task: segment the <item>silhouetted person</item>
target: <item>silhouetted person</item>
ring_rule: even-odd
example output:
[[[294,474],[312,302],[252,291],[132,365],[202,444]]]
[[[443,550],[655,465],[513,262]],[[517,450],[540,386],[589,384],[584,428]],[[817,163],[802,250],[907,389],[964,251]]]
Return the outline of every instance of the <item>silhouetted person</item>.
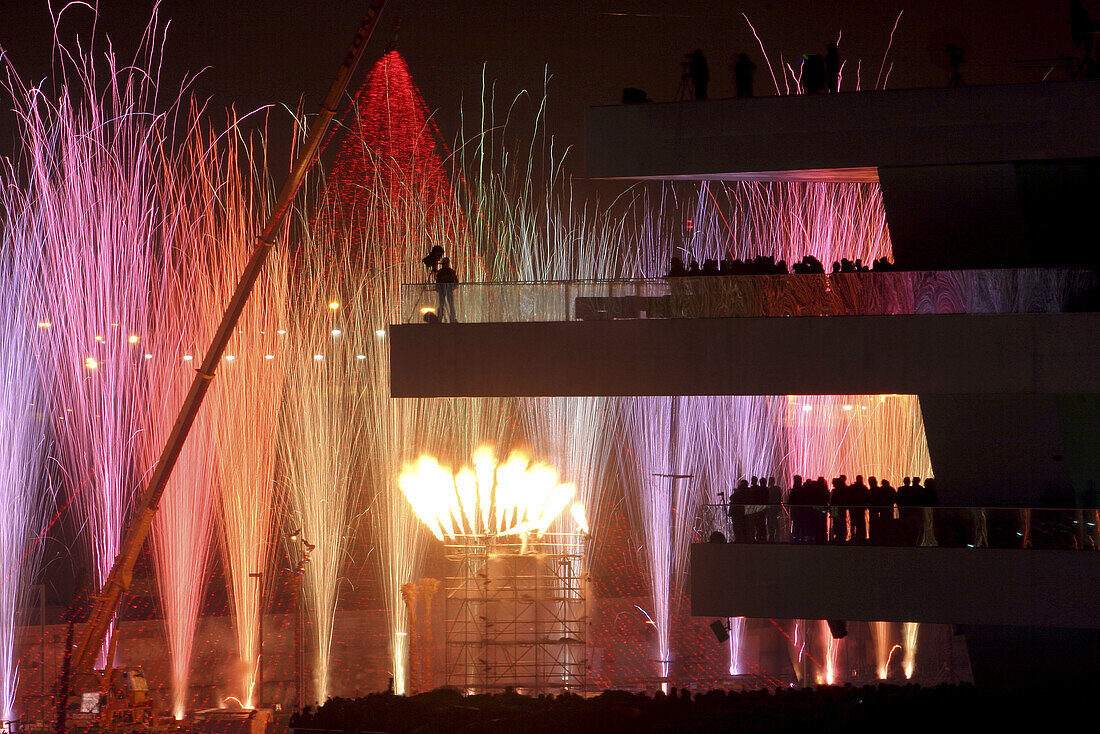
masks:
[[[870,539],[872,543],[881,545],[892,543],[892,535],[894,507],[897,501],[897,491],[893,488],[888,480],[884,479],[879,483],[870,483],[871,501]]]
[[[1098,65],[1093,53],[1095,45],[1094,34],[1100,31],[1100,23],[1092,20],[1084,6],[1079,0],[1071,0],[1069,23],[1072,41],[1077,48],[1081,50],[1082,56],[1080,60],[1071,71],[1071,78],[1093,78],[1097,76]]]
[[[923,523],[922,514],[923,489],[919,484],[919,478],[914,485],[910,477],[904,477],[902,486],[898,488],[897,504],[901,529],[902,541],[905,545],[914,545],[919,541],[921,528]]]
[[[728,510],[734,543],[743,543],[748,541],[746,527],[745,509],[749,498],[749,485],[747,480],[741,479],[735,489],[731,492]]]
[[[801,83],[804,94],[818,94],[825,88],[826,82],[825,61],[821,54],[807,54],[802,57],[801,76]]]
[[[811,524],[812,536],[814,544],[825,544],[827,537],[827,511],[830,499],[828,486],[824,477],[820,476],[812,482],[812,486],[806,494],[807,499],[812,508],[808,514]]]
[[[951,75],[949,79],[948,87],[960,87],[965,85],[960,72],[960,69],[964,59],[963,49],[955,44],[948,44],[944,47],[944,51],[947,55],[951,71]]]
[[[753,475],[748,492],[750,504],[746,508],[746,523],[750,542],[766,543],[766,516],[768,496],[766,480],[762,482]]]
[[[745,53],[739,53],[733,67],[733,74],[737,98],[749,98],[753,97],[753,78],[756,66]]]
[[[690,59],[689,71],[694,89],[694,98],[697,100],[704,100],[708,99],[707,92],[707,88],[709,81],[709,70],[706,58],[700,49],[696,49],[686,57]]]
[[[840,62],[837,43],[829,43],[824,58],[825,87],[829,92],[834,93],[838,92],[839,86]]]
[[[670,269],[666,277],[681,277],[686,276],[689,274],[683,263],[682,259],[678,257],[672,257],[671,262]]]
[[[766,490],[768,505],[766,512],[766,538],[768,542],[775,542],[777,538],[780,519],[782,511],[782,490],[778,485],[774,477],[769,477]]]
[[[702,276],[702,271],[698,262],[693,259],[690,264],[688,275],[695,277]]]
[[[791,541],[799,544],[810,542],[811,532],[807,506],[808,502],[807,494],[800,475],[793,475],[792,484],[788,497],[788,504],[790,509],[791,529]]]
[[[841,475],[832,480],[833,488],[829,498],[831,525],[829,536],[830,542],[846,542],[848,530],[847,525],[848,507],[850,500],[846,475]]]
[[[857,475],[854,482],[848,489],[848,498],[852,542],[862,542],[867,539],[866,524],[866,511],[870,503],[870,492],[861,475]]]
[[[451,267],[449,258],[444,257],[441,262],[441,266],[435,274],[435,278],[438,301],[439,318],[442,322],[449,313],[451,323],[455,323],[454,289],[458,281],[456,271]]]

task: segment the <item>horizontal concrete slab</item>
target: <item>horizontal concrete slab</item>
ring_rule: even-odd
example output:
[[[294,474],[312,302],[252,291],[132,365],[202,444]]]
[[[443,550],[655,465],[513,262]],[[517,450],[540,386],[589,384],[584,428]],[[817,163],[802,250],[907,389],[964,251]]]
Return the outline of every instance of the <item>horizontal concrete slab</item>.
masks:
[[[1100,393],[1100,313],[1046,313],[1032,314],[695,319],[644,319],[577,322],[391,325],[391,392],[394,397],[486,396],[884,394]]]
[[[856,92],[836,94],[782,96],[675,103],[590,107],[586,119],[586,175],[596,178],[650,178],[874,180],[876,168],[917,165],[924,166],[1100,157],[1100,81]]]
[[[717,544],[692,545],[690,589],[693,616],[726,617],[833,619],[1073,628],[1086,629],[1100,628],[1100,618],[1094,613],[1100,603],[1100,553],[1082,551],[1009,550],[923,547],[919,548]]]

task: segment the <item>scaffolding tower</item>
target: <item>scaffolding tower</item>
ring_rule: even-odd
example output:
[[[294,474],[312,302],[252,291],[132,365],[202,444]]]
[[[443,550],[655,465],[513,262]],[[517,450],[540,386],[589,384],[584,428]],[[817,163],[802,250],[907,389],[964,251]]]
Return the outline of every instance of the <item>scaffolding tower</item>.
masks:
[[[472,693],[499,691],[508,688],[528,694],[586,691],[588,663],[587,648],[587,581],[585,567],[586,534],[558,532],[525,539],[520,537],[462,536],[448,543],[445,550],[449,568],[444,584],[445,654],[445,685]]]

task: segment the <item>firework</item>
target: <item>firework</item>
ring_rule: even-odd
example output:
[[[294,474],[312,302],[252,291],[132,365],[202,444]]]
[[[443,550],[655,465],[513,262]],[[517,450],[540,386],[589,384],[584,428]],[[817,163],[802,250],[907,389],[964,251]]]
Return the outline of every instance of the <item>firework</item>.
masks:
[[[630,503],[632,522],[643,538],[643,560],[649,575],[653,608],[652,619],[657,632],[657,661],[662,685],[667,686],[672,660],[670,623],[672,614],[677,610],[686,579],[691,523],[685,518],[693,518],[702,493],[697,492],[700,443],[699,438],[701,407],[698,398],[686,397],[666,398],[634,398],[625,400],[622,417],[629,443],[635,490]]]
[[[828,622],[822,619],[819,623],[819,635],[822,642],[823,664],[819,672],[818,684],[835,685],[840,679],[840,672],[838,668],[838,661],[842,640],[833,638]]]
[[[152,468],[167,440],[194,375],[191,367],[182,357],[209,340],[213,332],[215,315],[204,308],[211,300],[210,284],[205,274],[212,258],[207,243],[216,231],[220,212],[208,193],[215,189],[218,173],[204,141],[196,137],[186,149],[178,166],[166,169],[163,181],[165,199],[176,203],[173,213],[164,219],[164,250],[159,259],[153,288],[162,295],[159,308],[151,311],[141,344],[147,366],[149,401],[148,429],[141,436],[145,465]],[[178,720],[184,717],[188,704],[188,681],[195,628],[203,600],[214,534],[215,487],[214,436],[209,414],[204,411],[197,417],[161,501],[152,528],[151,543],[170,656],[172,713]],[[172,175],[186,170],[187,176]]]
[[[103,54],[106,76],[98,78],[90,53],[74,54],[60,48],[59,90],[51,100],[38,88],[24,86],[9,68],[8,87],[15,100],[22,137],[22,183],[40,234],[42,289],[50,298],[48,312],[38,316],[51,325],[41,348],[56,401],[52,421],[65,493],[97,586],[101,585],[117,555],[121,534],[138,486],[136,474],[144,462],[140,437],[148,401],[147,367],[142,342],[152,308],[164,295],[154,291],[156,258],[162,247],[160,224],[164,211],[159,180],[165,150],[172,148],[169,120],[176,106],[161,110],[157,98],[155,14],[136,58],[131,64],[120,63],[113,52]]]
[[[349,290],[343,276],[350,266],[345,253],[334,252],[328,243],[307,238],[302,245],[311,257],[302,257],[294,273],[295,283],[287,348],[284,355],[288,372],[283,405],[281,446],[291,515],[290,522],[313,546],[310,565],[303,576],[304,600],[314,625],[313,700],[323,703],[332,694],[331,647],[340,582],[350,548],[353,508],[358,506],[361,487],[354,474],[361,461],[359,446],[362,440],[363,370],[375,367],[356,357],[372,350],[371,344],[385,339],[385,331],[377,334],[371,329],[357,290]]]
[[[913,622],[906,622],[902,624],[903,640],[903,657],[902,662],[903,672],[906,679],[911,679],[915,669],[915,665],[919,627],[919,623]]]
[[[286,368],[287,281],[285,253],[280,250],[273,253],[239,320],[236,334],[231,338],[213,391],[212,410],[217,446],[223,557],[233,606],[238,652],[243,669],[238,698],[248,707],[262,703],[255,688],[262,682],[261,636],[264,601],[272,580],[271,562],[275,547],[273,535],[280,505],[275,479],[279,418]],[[203,305],[208,312],[222,313],[251,251],[255,234],[262,225],[267,204],[261,180],[262,160],[250,150],[239,151],[230,147],[219,199],[220,218],[210,240],[220,243],[219,256],[210,267],[209,301]],[[231,164],[241,155],[251,164],[246,167]]]
[[[0,346],[0,418],[5,424],[5,439],[0,449],[0,484],[4,504],[0,514],[0,563],[4,569],[0,578],[0,715],[6,720],[17,720],[16,697],[19,676],[16,631],[29,605],[29,594],[40,565],[44,534],[53,493],[43,468],[53,410],[42,388],[36,356],[45,331],[53,327],[43,316],[40,285],[35,281],[39,273],[39,245],[43,235],[29,202],[18,194],[11,169],[3,170],[5,182],[0,207],[6,216],[0,251],[0,330],[5,335]]]

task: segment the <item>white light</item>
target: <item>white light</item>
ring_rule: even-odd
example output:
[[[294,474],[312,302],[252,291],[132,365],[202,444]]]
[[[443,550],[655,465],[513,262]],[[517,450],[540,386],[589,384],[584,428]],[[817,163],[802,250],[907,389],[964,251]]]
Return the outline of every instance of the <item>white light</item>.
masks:
[[[843,405],[842,408],[845,411],[851,411],[853,408],[853,406],[849,404],[850,405]]]
[[[275,332],[279,335],[286,335],[287,333],[288,332],[284,329],[280,329]]]
[[[264,360],[273,360],[275,357],[275,355],[271,354],[266,354],[264,358],[266,359]]]
[[[150,359],[154,356],[151,354],[147,353],[143,355],[145,359]]]
[[[87,357],[85,361],[85,365],[87,369],[95,370],[99,366],[97,360],[93,357]]]
[[[192,355],[184,355],[183,357],[183,361],[190,361],[193,359]]]
[[[812,409],[812,405],[808,404],[804,404],[802,407],[803,412],[804,411],[811,411]]]
[[[139,342],[139,337],[136,335],[130,335],[128,338],[128,343],[133,344],[135,344]]]
[[[321,361],[324,359],[324,355],[320,354],[315,354],[313,357],[314,361]]]
[[[376,329],[374,333],[378,337],[384,337],[386,334],[386,330],[384,329]]]
[[[356,357],[357,360],[364,360],[366,359],[366,355],[360,354],[356,355]]]
[[[342,333],[340,329],[334,329],[330,332],[333,337],[337,337],[341,336]]]
[[[225,355],[225,360],[228,361],[233,361],[235,358],[235,356],[233,355]]]

